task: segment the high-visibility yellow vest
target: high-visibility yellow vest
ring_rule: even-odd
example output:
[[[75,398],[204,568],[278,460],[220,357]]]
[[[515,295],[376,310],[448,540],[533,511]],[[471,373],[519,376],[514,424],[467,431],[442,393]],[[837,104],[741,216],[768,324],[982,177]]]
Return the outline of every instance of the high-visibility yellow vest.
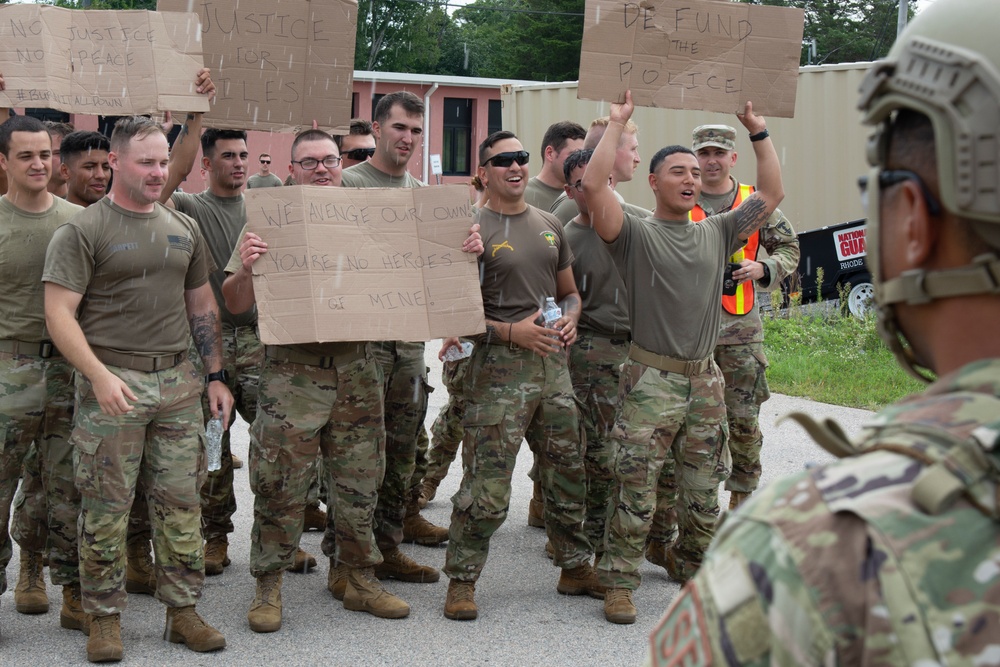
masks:
[[[755,297],[755,288],[754,281],[748,280],[738,284],[735,295],[722,295],[722,305],[726,312],[735,315],[744,315],[753,309]],[[756,261],[759,245],[760,233],[758,229],[749,237],[743,247],[733,254],[729,261],[733,263],[738,263],[745,259]],[[741,203],[755,191],[755,186],[738,184],[736,196],[730,210],[737,208]],[[706,213],[700,205],[696,205],[689,214],[690,221],[699,222],[707,217]]]

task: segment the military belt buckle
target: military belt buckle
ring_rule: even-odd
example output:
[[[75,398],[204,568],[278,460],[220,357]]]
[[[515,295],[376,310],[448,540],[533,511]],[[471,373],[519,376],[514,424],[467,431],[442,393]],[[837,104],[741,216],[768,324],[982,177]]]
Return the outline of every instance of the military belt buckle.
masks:
[[[39,343],[38,354],[39,357],[45,359],[51,358],[55,354],[56,350],[52,342],[50,341],[43,341]]]

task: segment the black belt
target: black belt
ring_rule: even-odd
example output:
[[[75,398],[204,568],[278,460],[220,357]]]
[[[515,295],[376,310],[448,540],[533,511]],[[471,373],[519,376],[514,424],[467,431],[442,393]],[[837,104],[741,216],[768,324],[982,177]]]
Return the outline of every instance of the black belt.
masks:
[[[187,352],[180,352],[172,355],[154,356],[141,356],[136,354],[120,353],[104,348],[92,347],[92,351],[102,363],[143,372],[154,372],[174,367],[187,357]]]
[[[22,341],[15,339],[0,340],[0,352],[25,355],[36,356],[45,359],[62,356],[51,341],[31,342]]]
[[[630,334],[625,334],[621,333],[615,334],[608,334],[589,329],[579,328],[578,326],[578,336],[580,337],[587,336],[605,339],[615,345],[623,345],[631,342],[631,338]]]
[[[265,357],[269,359],[302,365],[313,366],[325,369],[334,368],[338,363],[346,363],[365,357],[365,344],[358,342],[352,350],[330,356],[323,356],[299,351],[282,346],[265,345]]]

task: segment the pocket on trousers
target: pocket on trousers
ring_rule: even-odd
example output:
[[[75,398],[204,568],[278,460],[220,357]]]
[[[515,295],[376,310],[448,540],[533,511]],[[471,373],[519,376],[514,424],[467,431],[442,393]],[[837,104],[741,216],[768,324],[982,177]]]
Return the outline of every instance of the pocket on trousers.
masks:
[[[71,442],[75,452],[74,456],[75,468],[75,482],[85,505],[88,499],[93,501],[100,502],[104,495],[102,487],[102,481],[104,474],[99,468],[97,461],[97,455],[104,437],[79,428],[73,430]]]

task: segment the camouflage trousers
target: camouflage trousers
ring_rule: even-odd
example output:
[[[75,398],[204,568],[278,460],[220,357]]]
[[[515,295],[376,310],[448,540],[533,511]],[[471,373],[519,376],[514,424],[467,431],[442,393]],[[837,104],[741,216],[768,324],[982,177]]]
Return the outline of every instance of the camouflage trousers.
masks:
[[[43,359],[35,355],[0,353],[0,523],[0,595],[7,589],[6,568],[12,557],[12,544],[9,529],[12,503],[25,460],[35,442],[39,474],[38,479],[43,490],[41,497],[34,495],[34,512],[40,512],[51,528],[49,538],[50,575],[54,584],[70,584],[79,580],[76,523],[79,512],[79,495],[73,483],[72,468],[72,448],[69,438],[73,421],[72,367],[62,358]],[[28,545],[38,551],[46,551],[45,537],[34,535],[35,542]]]
[[[463,387],[470,357],[453,362],[445,362],[442,371],[442,381],[449,394],[448,403],[439,413],[432,425],[430,447],[427,454],[427,471],[424,478],[439,484],[447,476],[448,470],[458,454],[464,433],[463,421],[466,409]]]
[[[414,488],[418,487],[421,478],[414,478],[418,440],[426,416],[429,390],[424,357],[425,343],[382,341],[372,343],[375,356],[381,366],[384,375],[385,441],[385,475],[379,490],[375,518],[375,535],[379,549],[385,551],[398,547],[403,537],[402,525],[408,505],[415,503]]]
[[[229,374],[229,387],[235,402],[229,425],[223,434],[222,443],[222,463],[219,470],[207,473],[207,478],[201,492],[203,534],[206,541],[215,539],[228,540],[227,535],[234,531],[232,518],[237,508],[233,486],[234,482],[234,473],[232,461],[230,428],[235,422],[237,413],[248,423],[253,423],[257,409],[259,369],[264,356],[264,349],[253,327],[234,327],[224,324],[222,333],[223,355],[223,367]],[[205,392],[203,400],[204,417],[206,422],[212,417]]]
[[[605,553],[599,564],[599,574],[603,583],[611,587],[636,589],[640,582],[639,568],[656,506],[657,483],[662,475],[676,476],[678,488],[677,510],[679,535],[674,547],[678,565],[686,572],[696,570],[711,540],[719,512],[718,487],[730,474],[731,458],[728,450],[722,373],[714,363],[704,372],[692,377],[661,371],[628,358],[623,367],[619,392],[620,410],[613,430],[612,465],[615,481],[605,536]]]
[[[77,484],[83,501],[79,525],[80,575],[84,611],[97,615],[119,614],[127,605],[125,587],[127,522],[139,478],[145,486],[151,523],[157,582],[156,598],[171,608],[196,604],[205,578],[199,492],[204,481],[206,465],[201,395],[204,385],[203,376],[187,358],[173,368],[151,373],[110,366],[138,398],[129,413],[113,417],[102,413],[90,382],[79,373],[76,378],[77,420],[72,434]]]
[[[361,353],[337,356],[331,369],[265,358],[260,374],[258,412],[250,430],[250,486],[255,495],[254,520],[251,536],[250,572],[254,577],[291,568],[303,529],[307,493],[316,469],[313,463],[321,454],[331,488],[329,514],[336,517],[335,530],[329,521],[322,548],[325,554],[353,567],[367,567],[382,561],[373,536],[374,517],[379,485],[384,473],[384,442],[382,373],[367,343]]]
[[[618,394],[621,366],[627,357],[629,343],[626,338],[608,338],[589,331],[580,331],[577,340],[570,349],[570,370],[582,425],[586,436],[586,453],[587,490],[585,530],[598,558],[604,553],[604,536],[613,479],[610,462],[612,447],[611,433],[618,404]]]
[[[543,358],[523,349],[511,349],[506,345],[483,344],[472,354],[466,381],[467,406],[463,452],[463,476],[459,490],[452,498],[453,508],[444,573],[451,578],[466,581],[477,581],[486,562],[490,539],[506,518],[510,501],[512,476],[522,440],[528,435],[539,447],[540,470],[545,506],[546,530],[555,552],[554,561],[558,567],[573,568],[589,561],[593,553],[584,532],[586,485],[583,436],[579,421],[566,355],[556,354]]]
[[[771,397],[766,378],[767,359],[761,342],[740,345],[720,345],[716,347],[714,357],[723,374],[725,382],[725,399],[729,432],[729,445],[732,456],[732,473],[726,484],[726,490],[747,493],[751,493],[757,489],[762,471],[760,459],[763,438],[759,423],[760,406]]]

